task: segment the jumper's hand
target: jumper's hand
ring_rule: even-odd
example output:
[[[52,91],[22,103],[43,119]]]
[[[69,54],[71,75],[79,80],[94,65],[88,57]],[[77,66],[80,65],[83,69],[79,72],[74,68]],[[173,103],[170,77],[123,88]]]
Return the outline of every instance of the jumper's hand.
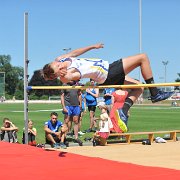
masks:
[[[67,73],[67,69],[61,69],[59,73],[60,78],[61,77],[64,77]]]
[[[97,43],[99,44],[95,44],[94,46],[96,49],[103,48],[104,48],[104,44],[102,43]]]
[[[60,64],[59,67],[59,75],[60,77],[64,77],[67,73],[67,68],[64,64]]]

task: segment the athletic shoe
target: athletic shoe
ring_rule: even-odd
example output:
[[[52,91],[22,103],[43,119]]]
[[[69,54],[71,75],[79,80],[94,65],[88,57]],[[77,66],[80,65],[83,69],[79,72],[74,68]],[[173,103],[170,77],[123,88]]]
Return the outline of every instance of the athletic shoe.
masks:
[[[86,133],[89,133],[94,131],[90,128],[86,130]]]
[[[86,133],[84,133],[81,131],[80,131],[77,133],[81,136],[85,134]]]
[[[124,133],[128,131],[127,125],[128,117],[123,113],[122,109],[119,109],[115,111],[115,116],[118,121],[118,124],[120,128]]]
[[[94,138],[92,142],[94,147],[97,145],[96,140]]]
[[[60,147],[58,143],[54,143],[56,144],[53,144],[53,148],[56,149],[60,149]]]
[[[84,141],[91,141],[92,138],[91,137],[88,137],[84,138]]]
[[[65,147],[69,147],[69,142],[66,140],[65,139],[64,144],[67,146]]]
[[[79,144],[79,146],[83,146],[83,142],[79,139],[75,139],[74,142]]]
[[[67,149],[66,145],[64,143],[60,143],[60,148],[63,149]]]
[[[169,98],[170,97],[175,93],[173,92],[167,92],[161,91],[159,90],[157,94],[157,95],[149,97],[148,99],[152,101],[152,103],[155,103]]]
[[[37,144],[36,147],[41,148],[45,148],[45,145],[43,144]]]
[[[94,127],[91,132],[95,132],[99,129],[97,127]]]
[[[69,132],[68,131],[67,136],[71,136],[71,137],[75,134],[73,132]]]
[[[156,143],[165,143],[168,142],[164,139],[160,137],[156,137],[155,140]]]

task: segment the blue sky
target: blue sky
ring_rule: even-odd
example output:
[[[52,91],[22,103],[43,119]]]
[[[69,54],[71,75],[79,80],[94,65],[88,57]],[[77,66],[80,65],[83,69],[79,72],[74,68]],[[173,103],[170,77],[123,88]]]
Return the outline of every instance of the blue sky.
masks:
[[[24,12],[28,12],[29,16],[29,61],[29,74],[31,77],[34,71],[42,68],[44,64],[54,60],[57,56],[64,53],[63,48],[70,48],[74,49],[85,46],[101,42],[105,44],[105,48],[100,50],[92,50],[81,57],[98,57],[109,61],[110,63],[117,59],[133,55],[139,53],[139,0],[51,0],[0,0],[0,54],[11,55],[12,58],[11,63],[16,66],[24,66]],[[142,0],[142,52],[146,53],[149,57],[153,71],[155,82],[165,82],[164,74],[165,67],[161,61],[168,61],[167,70],[167,82],[174,82],[178,77],[177,73],[180,73],[180,0]],[[139,78],[139,70],[135,70],[130,75],[135,78]]]

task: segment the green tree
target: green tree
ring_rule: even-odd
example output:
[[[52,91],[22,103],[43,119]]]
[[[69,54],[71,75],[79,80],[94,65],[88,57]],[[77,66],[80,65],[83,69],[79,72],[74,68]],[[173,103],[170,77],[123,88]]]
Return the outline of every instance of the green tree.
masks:
[[[31,78],[29,82],[29,86],[60,86],[63,84],[58,80],[60,79],[56,79],[51,81],[47,81],[43,78],[41,74],[41,70],[36,70]],[[49,97],[50,96],[56,95],[60,95],[60,90],[54,90],[48,89],[50,90],[34,90],[30,91],[30,95],[35,95],[40,98],[45,95]]]
[[[0,55],[0,71],[5,72],[5,87],[6,93],[13,96],[13,94],[14,96],[16,91],[21,91],[18,94],[21,92],[22,92],[23,95],[23,69],[22,67],[12,66],[11,63],[11,56],[9,55]]]

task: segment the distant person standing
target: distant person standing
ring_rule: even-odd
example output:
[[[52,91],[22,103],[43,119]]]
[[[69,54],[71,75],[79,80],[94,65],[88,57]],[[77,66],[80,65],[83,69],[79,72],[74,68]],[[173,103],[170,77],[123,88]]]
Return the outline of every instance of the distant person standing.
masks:
[[[85,131],[88,132],[92,132],[97,130],[97,124],[95,120],[94,120],[96,108],[97,103],[97,99],[99,96],[99,89],[97,88],[87,88],[86,91],[86,104],[88,108],[90,119],[90,126],[88,130]],[[93,86],[95,85],[95,81],[91,79],[90,80],[90,85]],[[94,126],[94,131],[93,129]]]
[[[79,120],[81,105],[82,101],[81,97],[81,93],[80,90],[76,89],[66,89],[61,91],[61,102],[63,109],[64,118],[64,122],[68,127],[68,132],[70,132],[72,123],[73,120],[74,124],[74,133],[75,137],[74,141],[80,145],[78,146],[82,146],[83,145],[82,141],[78,138],[79,124]],[[63,85],[69,85],[71,86],[76,84],[75,80]],[[71,120],[72,117],[72,122]]]
[[[6,100],[4,96],[1,96],[0,101],[3,102]]]
[[[112,93],[115,92],[115,88],[105,88],[103,91],[104,96],[104,100],[105,104],[106,105],[108,109],[108,112],[109,114],[112,108]]]
[[[126,132],[127,130],[127,120],[123,125],[121,120],[120,122],[116,115],[116,112],[123,107],[126,99],[128,95],[128,91],[121,89],[117,89],[116,91],[112,93],[113,97],[112,95],[112,105],[113,105],[112,109],[110,113],[110,117],[113,124],[113,127],[112,132]]]

